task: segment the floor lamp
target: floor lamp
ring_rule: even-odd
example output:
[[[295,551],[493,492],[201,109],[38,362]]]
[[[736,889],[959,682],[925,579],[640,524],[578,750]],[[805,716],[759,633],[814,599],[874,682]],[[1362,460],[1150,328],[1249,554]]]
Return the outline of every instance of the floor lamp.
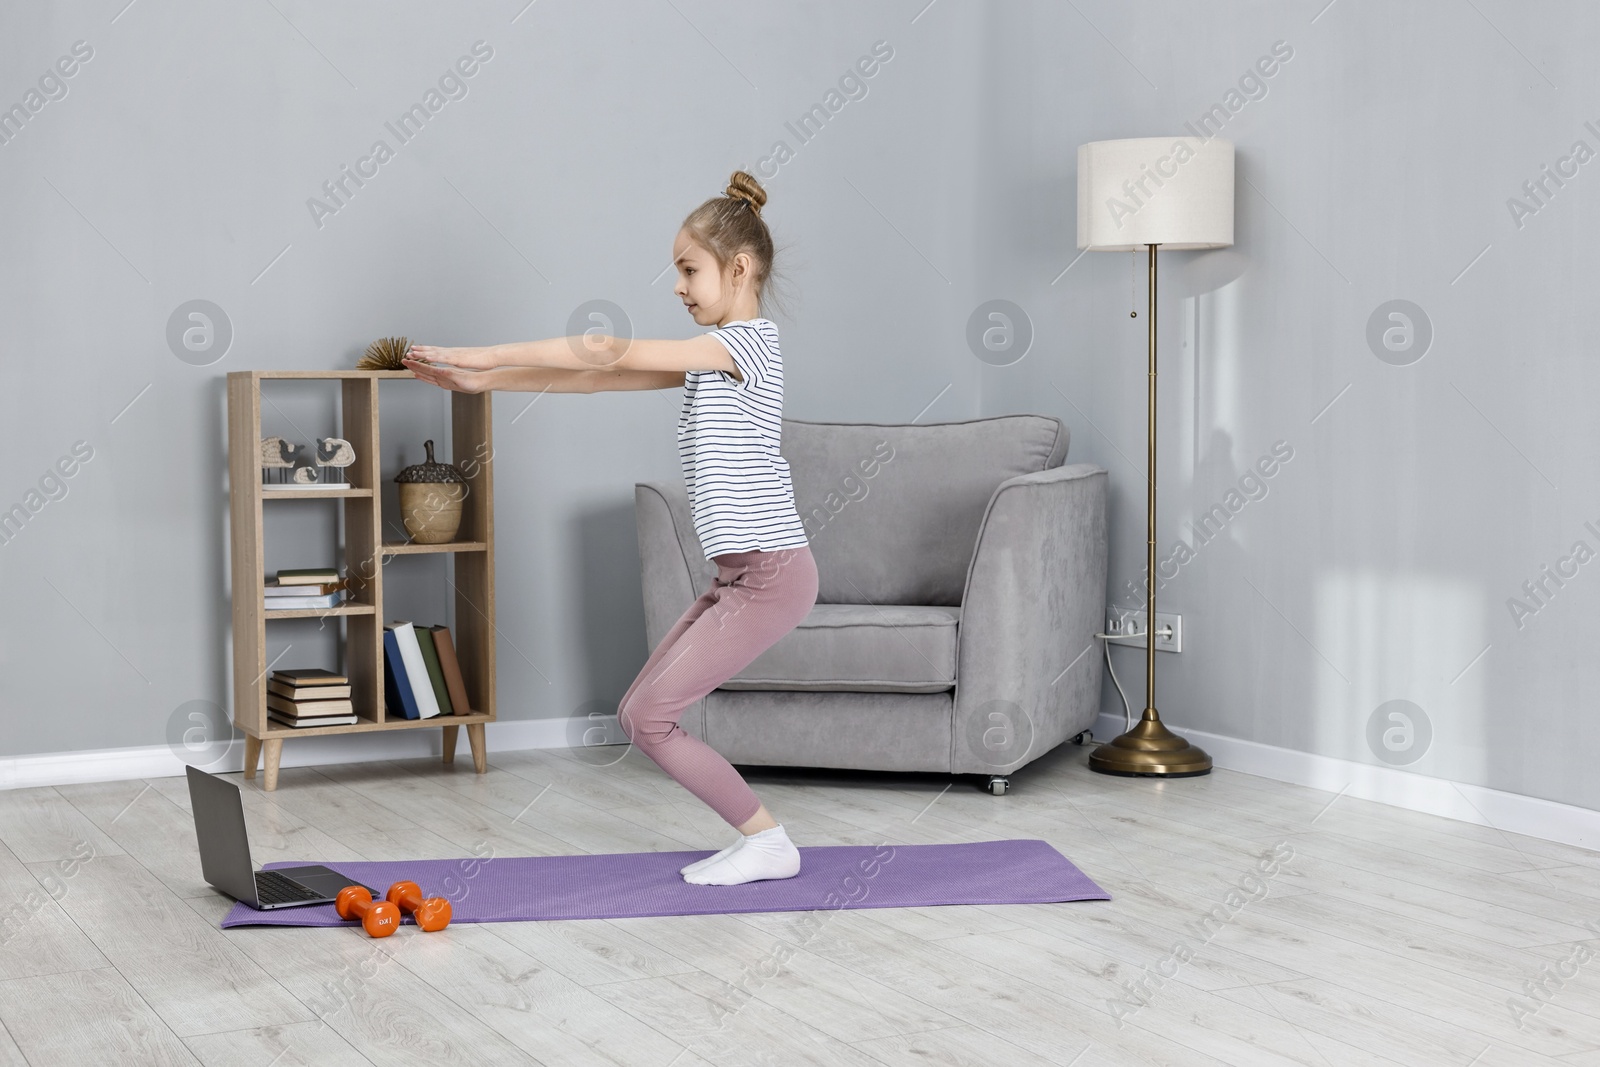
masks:
[[[1081,145],[1078,150],[1077,244],[1082,251],[1148,251],[1148,378],[1146,704],[1141,721],[1129,731],[1096,748],[1089,758],[1090,769],[1103,773],[1128,776],[1186,777],[1209,773],[1211,757],[1164,727],[1155,706],[1155,648],[1152,633],[1155,619],[1156,553],[1157,248],[1184,250],[1220,248],[1233,245],[1234,145],[1228,141],[1177,136],[1100,141]]]

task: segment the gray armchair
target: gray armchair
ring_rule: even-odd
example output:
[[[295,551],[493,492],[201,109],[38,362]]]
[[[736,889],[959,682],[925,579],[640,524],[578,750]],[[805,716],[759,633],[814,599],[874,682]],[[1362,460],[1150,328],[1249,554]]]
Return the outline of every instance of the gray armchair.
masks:
[[[1070,434],[1059,418],[1036,415],[1014,415],[939,424],[839,424],[783,420],[783,450],[819,575],[818,601],[806,620],[682,715],[681,725],[735,763],[983,775],[991,793],[1004,793],[1010,773],[1089,728],[1098,714],[1103,664],[1094,636],[1103,623],[1107,566],[1107,472],[1087,464],[1063,466]],[[636,510],[648,645],[652,649],[716,574],[695,533],[683,484],[637,483]]]

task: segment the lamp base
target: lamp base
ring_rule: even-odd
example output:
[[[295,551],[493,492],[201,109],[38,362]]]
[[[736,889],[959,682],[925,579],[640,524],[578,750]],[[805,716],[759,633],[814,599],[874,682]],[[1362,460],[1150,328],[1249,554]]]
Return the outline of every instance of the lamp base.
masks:
[[[1154,708],[1146,708],[1141,722],[1132,729],[1095,749],[1087,761],[1090,769],[1100,773],[1124,776],[1187,777],[1205,775],[1213,769],[1211,757],[1165,727]]]

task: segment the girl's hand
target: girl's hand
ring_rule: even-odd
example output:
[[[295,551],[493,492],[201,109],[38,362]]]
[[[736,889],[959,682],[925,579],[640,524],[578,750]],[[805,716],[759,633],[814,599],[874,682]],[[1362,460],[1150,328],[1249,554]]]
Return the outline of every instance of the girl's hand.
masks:
[[[489,391],[493,388],[490,375],[482,371],[465,370],[450,366],[434,367],[422,362],[408,354],[403,360],[405,367],[410,370],[417,379],[436,385],[447,390],[473,394]]]
[[[417,360],[469,370],[488,370],[497,367],[489,349],[468,347],[448,348],[420,345],[410,345],[409,355]]]

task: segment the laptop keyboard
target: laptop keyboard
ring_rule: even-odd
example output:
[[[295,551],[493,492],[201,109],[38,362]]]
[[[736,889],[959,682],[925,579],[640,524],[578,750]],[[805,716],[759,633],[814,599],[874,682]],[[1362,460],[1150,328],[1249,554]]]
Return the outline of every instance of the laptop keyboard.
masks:
[[[258,898],[260,904],[280,904],[316,900],[320,895],[311,891],[274,871],[262,871],[255,874],[255,880]]]

